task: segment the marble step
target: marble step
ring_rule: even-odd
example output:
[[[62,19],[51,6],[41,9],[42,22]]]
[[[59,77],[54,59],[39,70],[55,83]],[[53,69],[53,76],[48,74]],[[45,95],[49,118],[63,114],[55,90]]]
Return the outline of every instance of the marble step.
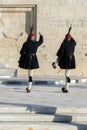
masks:
[[[7,114],[9,113],[2,113],[4,114],[0,113],[0,121],[4,122],[5,120],[5,122],[8,121],[6,122],[11,121],[20,121],[18,122],[22,121],[37,122],[37,121],[42,122],[83,122],[87,121],[87,114],[58,114],[54,115],[42,114],[30,114],[20,113],[21,114],[16,113],[18,114],[14,113],[16,114],[11,113]]]
[[[44,114],[63,114],[61,113],[67,114],[71,114],[69,113],[74,114],[78,114],[82,113],[80,114],[84,113],[83,114],[87,113],[87,108],[86,107],[82,107],[81,109],[81,107],[79,108],[75,107],[77,108],[73,107],[72,109],[72,107],[68,108],[70,107],[65,108],[67,107],[63,108],[65,107],[58,107],[60,108],[50,106],[46,106],[40,105],[42,106],[38,105],[40,106],[36,105],[29,105],[22,107],[24,106],[19,106],[13,105],[15,106],[11,105],[0,105],[0,113],[29,113]]]
[[[87,123],[83,123],[79,122],[81,123],[77,122],[79,123],[73,123],[75,122],[71,123],[63,123],[65,122],[60,123],[46,122],[0,122],[0,130],[87,130]]]

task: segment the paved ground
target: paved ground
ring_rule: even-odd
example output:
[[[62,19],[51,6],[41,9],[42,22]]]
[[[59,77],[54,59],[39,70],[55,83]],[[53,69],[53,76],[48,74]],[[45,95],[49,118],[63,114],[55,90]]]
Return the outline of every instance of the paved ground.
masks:
[[[30,104],[37,105],[53,106],[54,108],[56,105],[57,109],[59,107],[77,107],[87,107],[87,83],[74,83],[70,85],[70,88],[69,93],[63,93],[62,94],[61,89],[64,85],[63,83],[59,84],[59,82],[57,85],[53,84],[33,84],[31,93],[26,93],[25,88],[26,90],[27,84],[27,83],[21,84],[17,82],[16,81],[13,85],[12,83],[1,82],[0,85],[0,105],[9,105],[22,106],[26,106]]]

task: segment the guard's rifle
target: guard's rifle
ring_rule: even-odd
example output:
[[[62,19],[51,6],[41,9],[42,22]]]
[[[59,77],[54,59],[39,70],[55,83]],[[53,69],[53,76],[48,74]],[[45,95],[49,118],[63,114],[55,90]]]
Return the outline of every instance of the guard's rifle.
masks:
[[[68,31],[67,35],[71,33],[70,32],[72,28],[72,24],[71,24]]]
[[[29,35],[27,39],[27,41],[31,39],[31,35],[33,30],[33,24],[30,29],[30,31]]]
[[[59,61],[58,57],[55,62],[52,63],[52,66],[55,70],[57,67],[57,65]],[[69,33],[70,35],[70,32],[72,28],[72,24],[71,24],[68,30],[67,36]]]

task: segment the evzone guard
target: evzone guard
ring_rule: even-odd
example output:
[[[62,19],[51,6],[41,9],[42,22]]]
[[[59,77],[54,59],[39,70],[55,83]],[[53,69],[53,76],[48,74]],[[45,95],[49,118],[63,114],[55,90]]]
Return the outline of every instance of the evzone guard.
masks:
[[[31,90],[33,79],[32,80],[33,76],[33,71],[34,69],[38,69],[39,67],[38,59],[36,54],[37,52],[38,47],[43,43],[43,36],[42,36],[40,32],[39,34],[39,41],[36,41],[35,39],[35,35],[36,34],[32,33],[33,29],[33,26],[30,31],[30,33],[27,39],[23,45],[20,51],[20,56],[21,54],[19,61],[19,67],[25,69],[29,70],[28,71],[28,79],[29,77],[28,85],[26,89],[27,93],[31,92]]]
[[[65,37],[65,38],[62,43],[56,54],[57,58],[56,62],[53,62],[52,64],[53,68],[56,68],[56,64],[58,63],[58,65],[61,69],[65,69],[65,87],[62,88],[62,92],[67,93],[68,93],[69,89],[69,85],[71,80],[70,79],[70,71],[71,69],[75,69],[76,67],[75,60],[75,56],[74,55],[76,43],[71,34],[70,33],[71,27],[70,27],[68,32]]]

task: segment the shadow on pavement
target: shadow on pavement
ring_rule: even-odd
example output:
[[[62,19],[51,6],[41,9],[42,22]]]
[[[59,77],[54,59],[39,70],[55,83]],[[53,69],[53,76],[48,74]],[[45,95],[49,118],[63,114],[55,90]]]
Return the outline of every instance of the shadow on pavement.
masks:
[[[87,130],[87,124],[83,122],[83,125],[81,121],[81,123],[75,122],[72,121],[72,116],[70,115],[66,115],[56,114],[54,117],[54,118],[53,122],[60,123],[58,122],[65,124],[73,126],[76,126],[77,128],[77,130]]]
[[[21,104],[17,103],[12,103],[0,102],[0,105],[3,105],[7,107],[7,106],[14,107],[12,106],[22,107],[26,107],[25,111],[29,111],[30,113],[41,114],[55,114],[56,113],[56,109],[58,108],[51,106],[42,105],[38,105],[34,104],[36,105],[32,104],[23,104],[19,103]]]

